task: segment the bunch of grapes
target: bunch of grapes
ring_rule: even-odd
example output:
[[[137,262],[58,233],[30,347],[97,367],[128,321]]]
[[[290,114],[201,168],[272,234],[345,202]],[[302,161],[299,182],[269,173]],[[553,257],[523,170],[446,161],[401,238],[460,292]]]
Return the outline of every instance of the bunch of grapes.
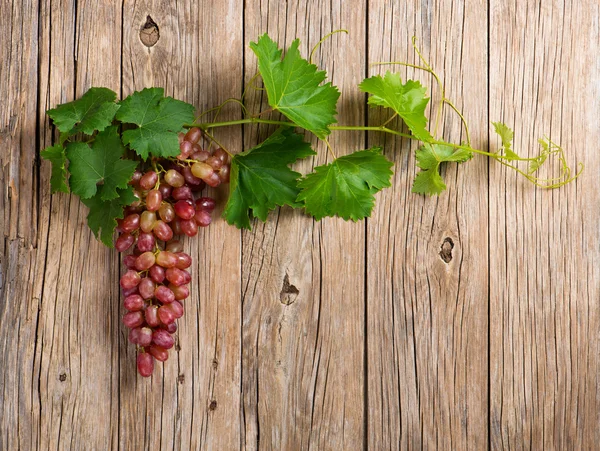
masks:
[[[207,227],[212,221],[211,214],[215,207],[215,200],[209,197],[194,197],[207,185],[214,187],[229,182],[229,161],[227,152],[218,147],[213,153],[200,147],[202,132],[197,128],[192,128],[184,135],[180,134],[180,153],[176,158],[151,161],[152,168],[145,171],[136,171],[130,183],[138,200],[133,204],[125,208],[124,217],[118,224],[119,235],[114,246],[120,252],[125,252],[133,246],[133,253],[122,258],[127,270],[120,280],[126,312],[122,322],[130,329],[128,340],[138,348],[137,367],[139,374],[148,378],[154,370],[154,360],[165,361],[168,357],[168,350],[174,346],[175,341],[173,335],[177,329],[176,320],[184,314],[183,302],[190,294],[188,286],[191,276],[188,270],[192,262],[191,257],[183,251],[183,244],[175,236],[184,234],[191,237],[197,235],[199,227]]]

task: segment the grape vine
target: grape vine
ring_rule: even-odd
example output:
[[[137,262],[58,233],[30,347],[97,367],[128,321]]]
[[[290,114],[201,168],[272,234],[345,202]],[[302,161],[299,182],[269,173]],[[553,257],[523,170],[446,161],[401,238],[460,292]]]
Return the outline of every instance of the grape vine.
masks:
[[[266,222],[269,212],[278,207],[302,208],[317,220],[333,216],[357,221],[371,215],[377,192],[391,185],[393,163],[384,156],[381,148],[359,149],[338,157],[326,138],[334,131],[357,130],[386,133],[421,142],[416,154],[418,170],[411,190],[417,194],[438,195],[447,188],[439,171],[443,162],[465,163],[476,154],[486,156],[515,171],[537,186],[553,189],[575,180],[582,173],[583,165],[573,174],[561,147],[548,138],[539,139],[540,153],[534,157],[520,157],[512,147],[513,131],[501,122],[491,123],[502,144],[497,153],[472,148],[469,126],[460,110],[447,97],[440,78],[412,40],[421,64],[382,62],[375,65],[403,65],[427,72],[436,80],[440,95],[433,131],[428,129],[426,88],[413,79],[403,82],[399,74],[390,71],[364,79],[357,88],[368,95],[369,106],[392,111],[382,125],[335,125],[340,92],[312,62],[313,53],[328,35],[315,46],[308,61],[300,55],[298,39],[284,53],[266,33],[250,45],[258,60],[258,71],[245,88],[265,89],[270,108],[252,115],[244,103],[245,91],[241,99],[230,99],[196,117],[193,105],[165,96],[163,88],[146,88],[118,101],[114,92],[105,88],[92,87],[81,98],[47,111],[59,133],[56,143],[40,152],[42,157],[52,162],[51,191],[77,194],[89,209],[88,225],[98,239],[111,248],[116,230],[115,248],[122,253],[133,251],[122,258],[126,270],[120,281],[126,312],[122,321],[130,330],[128,340],[138,347],[137,368],[141,376],[151,376],[155,360],[164,362],[175,342],[176,320],[184,314],[184,301],[189,295],[191,256],[185,253],[179,235],[193,236],[211,223],[216,201],[200,193],[206,185],[213,187],[229,183],[229,195],[222,216],[235,227],[250,229],[252,217]],[[213,135],[214,128],[260,123],[279,126],[264,142],[239,153],[227,151]],[[289,168],[296,161],[317,154],[296,129],[307,130],[325,143],[333,159],[305,176]],[[448,106],[458,115],[465,132],[466,142],[455,145],[437,137],[443,106]],[[552,156],[560,162],[560,173],[549,179],[537,178],[536,173]],[[217,121],[222,108],[231,102],[240,106],[244,118],[230,121]],[[399,117],[409,132],[398,131],[389,124]],[[269,113],[281,113],[287,120],[269,119]],[[265,88],[254,86],[259,76]]]

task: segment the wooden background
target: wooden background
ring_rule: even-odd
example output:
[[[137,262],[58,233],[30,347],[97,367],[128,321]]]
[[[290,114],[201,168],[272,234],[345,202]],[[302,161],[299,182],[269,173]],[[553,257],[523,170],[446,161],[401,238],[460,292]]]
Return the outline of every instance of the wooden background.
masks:
[[[179,1],[0,0],[0,224],[5,238],[0,242],[0,450],[59,449],[286,449],[592,449],[600,444],[600,216],[600,69],[599,4],[594,0],[483,0]],[[489,132],[491,119],[514,126],[516,147],[533,156],[537,138],[547,134],[567,148],[569,164],[585,163],[585,174],[574,183],[555,191],[538,190],[514,173],[484,158],[444,169],[449,191],[433,199],[409,193],[416,166],[410,143],[371,133],[334,133],[332,144],[339,152],[382,143],[396,166],[393,187],[378,194],[373,218],[355,224],[329,218],[318,222],[285,208],[272,213],[266,225],[255,221],[253,231],[241,233],[220,220],[185,245],[194,257],[192,295],[178,333],[179,347],[149,381],[136,376],[133,347],[127,343],[118,288],[119,256],[96,241],[86,226],[86,209],[76,197],[49,194],[49,163],[40,161],[38,151],[54,139],[45,110],[80,95],[91,86],[108,86],[123,96],[147,86],[158,86],[202,110],[239,95],[258,68],[247,43],[266,30],[284,46],[299,36],[304,55],[323,35],[342,27],[350,31],[325,41],[315,59],[343,91],[339,123],[378,123],[381,117],[367,110],[365,98],[355,87],[363,77],[383,70],[370,62],[397,60],[417,62],[409,40],[415,34],[425,54],[446,82],[448,95],[467,113],[476,147],[495,150],[499,140]],[[217,131],[230,148],[241,150],[266,136],[267,129],[247,126]],[[159,27],[160,39],[152,48],[141,45],[139,32],[149,14]],[[458,119],[446,111],[442,131],[447,139],[463,140]],[[447,264],[439,255],[445,239],[453,240],[452,258]],[[319,156],[299,167],[304,172],[328,159],[321,146]],[[404,77],[416,77],[432,87],[431,78],[399,67]],[[254,90],[248,99],[254,112],[265,99]],[[228,118],[239,118],[239,111],[231,106]]]

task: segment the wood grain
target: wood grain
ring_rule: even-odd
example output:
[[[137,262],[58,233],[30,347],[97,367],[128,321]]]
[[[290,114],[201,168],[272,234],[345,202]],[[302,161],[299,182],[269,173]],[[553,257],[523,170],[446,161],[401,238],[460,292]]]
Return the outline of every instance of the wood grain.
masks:
[[[516,146],[532,157],[537,153],[537,138],[547,135],[564,146],[569,164],[575,166],[579,161],[586,165],[584,175],[574,183],[554,191],[536,190],[515,175],[499,167],[490,167],[490,247],[494,257],[490,272],[491,316],[490,345],[491,404],[490,408],[491,442],[493,448],[591,449],[596,447],[599,439],[599,328],[598,305],[600,282],[597,264],[600,249],[597,238],[600,222],[597,214],[600,161],[597,152],[590,152],[590,143],[598,141],[599,100],[598,65],[598,5],[594,2],[544,2],[533,4],[508,1],[492,2],[490,23],[495,24],[490,33],[490,117],[514,124]]]
[[[361,446],[364,438],[363,369],[364,347],[364,224],[348,223],[335,219],[316,222],[296,211],[282,209],[271,214],[266,225],[255,220],[252,232],[243,234],[243,409],[246,449],[347,449]],[[317,1],[284,3],[283,2],[248,3],[245,12],[246,43],[266,31],[282,45],[289,46],[296,37],[302,40],[301,52],[306,56],[315,44],[330,31],[341,28],[349,29],[349,36],[338,34],[324,43],[316,54],[315,62],[328,71],[328,75],[343,93],[339,119],[340,123],[359,123],[364,116],[364,99],[354,90],[364,73],[365,55],[365,8],[342,1],[324,2]],[[331,136],[331,144],[339,156],[364,147],[364,134]],[[331,160],[321,142],[317,147],[320,155],[296,166],[300,172],[309,172],[313,167]],[[266,136],[264,130],[248,127],[245,131],[246,148]],[[251,89],[248,99],[253,111],[266,110],[266,99]],[[250,50],[246,50],[245,78],[247,83],[257,71],[256,61]]]
[[[387,155],[396,163],[393,187],[381,193],[372,219],[368,221],[367,292],[369,448],[482,449],[487,445],[487,327],[488,267],[486,161],[480,157],[463,166],[447,165],[443,174],[449,189],[438,197],[427,198],[410,193],[415,172],[414,144],[370,133],[370,145],[384,143]],[[487,6],[480,2],[427,2],[420,4],[374,1],[369,4],[369,62],[400,61],[421,64],[411,45],[410,35],[414,34],[424,55],[444,81],[447,96],[456,101],[458,108],[464,110],[472,132],[473,147],[485,149],[487,133],[487,49],[485,25],[482,30],[481,18],[487,15]],[[447,106],[440,127],[444,138],[456,143],[466,139],[458,118]],[[431,118],[437,114],[440,93],[431,77],[411,69],[392,66],[406,77],[421,79],[432,95]],[[379,115],[375,109],[369,119],[372,126],[384,122],[390,115]],[[370,74],[382,72],[391,67],[373,67]],[[440,253],[444,247],[449,251],[445,261]]]
[[[73,449],[594,449],[600,440],[600,308],[599,184],[600,98],[600,8],[595,1],[427,0],[423,2],[314,0],[243,2],[232,0],[170,1],[6,0],[0,3],[0,187],[0,225],[4,237],[0,244],[0,450]],[[585,163],[585,173],[575,183],[554,191],[539,190],[499,164],[478,157],[463,166],[447,165],[443,174],[449,189],[441,197],[427,198],[409,193],[416,169],[413,144],[372,133],[333,133],[330,142],[338,155],[381,143],[395,164],[393,187],[379,193],[372,219],[354,224],[331,218],[316,222],[286,207],[272,212],[266,225],[255,220],[252,232],[240,232],[219,220],[184,245],[194,258],[192,292],[179,327],[177,348],[149,381],[135,375],[134,349],[127,342],[118,287],[120,257],[97,242],[86,225],[87,210],[76,197],[49,194],[50,167],[37,152],[57,139],[44,111],[81,95],[91,86],[107,86],[123,97],[146,86],[163,86],[167,94],[191,102],[201,111],[241,94],[258,68],[247,43],[266,31],[286,47],[298,36],[305,56],[324,35],[340,27],[350,31],[325,40],[314,60],[342,90],[339,123],[376,125],[387,118],[355,89],[362,78],[387,69],[368,64],[381,61],[419,62],[409,43],[411,35],[445,82],[447,95],[467,114],[474,146],[494,152],[499,144],[487,122],[500,119],[515,129],[515,148],[534,156],[537,139],[545,134],[564,145],[569,164]],[[235,152],[252,147],[273,129],[250,126],[216,130],[218,140]],[[457,141],[466,139],[457,117],[447,108],[441,119],[440,136]],[[435,117],[439,93],[426,73],[395,66],[402,76],[422,80],[432,95],[431,117]],[[320,155],[295,165],[303,173],[332,159],[323,145],[307,134]],[[149,18],[158,26],[158,40],[149,48],[140,41],[140,31]],[[249,88],[247,100],[252,112],[267,108],[264,92]],[[224,108],[221,119],[242,117],[233,103]],[[213,190],[222,209],[227,190]]]

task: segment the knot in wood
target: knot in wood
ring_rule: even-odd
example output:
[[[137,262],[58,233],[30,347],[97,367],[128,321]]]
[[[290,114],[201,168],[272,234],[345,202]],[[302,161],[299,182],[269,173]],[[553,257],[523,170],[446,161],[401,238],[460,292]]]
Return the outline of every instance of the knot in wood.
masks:
[[[142,26],[140,30],[139,36],[142,43],[147,47],[151,47],[155,45],[158,41],[160,37],[159,29],[157,24],[153,20],[150,15],[148,15],[145,22]]]
[[[452,252],[454,245],[453,241],[450,237],[446,237],[443,242],[441,246],[441,249],[439,254],[441,259],[447,264],[453,259]]]

